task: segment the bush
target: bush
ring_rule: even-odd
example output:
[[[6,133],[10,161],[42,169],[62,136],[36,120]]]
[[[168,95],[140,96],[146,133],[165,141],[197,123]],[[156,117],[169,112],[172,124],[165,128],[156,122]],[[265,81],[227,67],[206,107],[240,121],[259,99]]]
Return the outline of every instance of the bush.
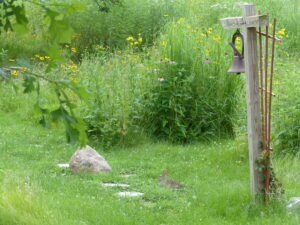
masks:
[[[282,119],[283,120],[277,121],[279,122],[278,127],[281,127],[281,131],[277,134],[276,148],[279,149],[281,154],[291,153],[292,154],[299,154],[300,152],[300,102],[299,102],[294,105],[288,108],[283,109],[280,114],[284,115]]]
[[[125,49],[127,46],[126,38],[130,36],[136,37],[141,33],[143,37],[143,45],[150,46],[158,35],[160,30],[169,19],[168,14],[175,16],[177,11],[176,6],[181,6],[171,1],[156,1],[148,0],[144,1],[136,0],[127,0],[123,2],[122,6],[116,5],[111,7],[109,12],[100,12],[95,5],[89,10],[75,15],[71,20],[72,25],[75,31],[79,35],[74,40],[73,44],[77,49],[77,58],[80,58],[84,52],[95,53],[97,49],[97,45],[103,46],[109,50],[118,49]]]
[[[129,51],[119,51],[111,57],[107,56],[108,58],[98,56],[94,57],[88,57],[84,58],[80,69],[81,73],[79,76],[82,80],[91,90],[93,94],[89,101],[88,107],[84,109],[85,120],[88,126],[88,132],[91,137],[103,144],[104,148],[113,145],[120,144],[129,145],[137,142],[143,135],[142,129],[138,127],[136,121],[139,116],[138,113],[141,106],[141,97],[149,85],[151,79],[146,62],[143,64],[143,55]]]
[[[272,117],[274,130],[273,131],[275,142],[274,152],[277,154],[285,154],[290,153],[295,155],[300,153],[300,111],[299,84],[298,80],[299,72],[298,65],[294,61],[288,60],[279,59],[277,63],[280,67],[276,69],[276,66],[274,85],[275,89],[274,91],[277,95],[274,99],[274,108]]]
[[[236,108],[239,99],[242,81],[239,76],[231,74],[231,75],[226,72],[229,61],[226,51],[228,49],[222,32],[215,31],[211,28],[201,29],[194,28],[182,17],[178,21],[171,24],[161,38],[159,45],[160,58],[156,59],[158,68],[157,81],[152,88],[144,97],[144,107],[142,122],[151,133],[153,135],[160,138],[166,138],[175,142],[187,142],[195,140],[207,139],[216,136],[221,137],[234,135],[234,123]]]

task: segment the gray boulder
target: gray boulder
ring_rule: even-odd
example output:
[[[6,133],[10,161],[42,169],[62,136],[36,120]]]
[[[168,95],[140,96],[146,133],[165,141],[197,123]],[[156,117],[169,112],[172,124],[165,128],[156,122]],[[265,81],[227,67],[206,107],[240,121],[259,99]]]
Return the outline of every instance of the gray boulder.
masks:
[[[112,169],[106,160],[92,148],[88,145],[85,147],[77,150],[72,156],[69,163],[70,170],[75,173],[78,172],[102,173],[112,171]]]

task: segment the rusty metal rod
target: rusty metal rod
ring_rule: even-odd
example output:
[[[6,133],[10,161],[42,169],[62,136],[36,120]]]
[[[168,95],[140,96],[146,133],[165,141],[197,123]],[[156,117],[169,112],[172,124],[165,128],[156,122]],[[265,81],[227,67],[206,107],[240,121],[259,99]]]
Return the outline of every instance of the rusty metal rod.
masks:
[[[271,91],[267,91],[268,94],[270,95],[270,94],[274,97],[276,97],[276,94],[272,93],[269,92]],[[265,88],[258,87],[260,88],[258,89],[263,89],[261,90],[265,91]]]
[[[270,90],[269,88],[270,93],[272,93],[273,83],[273,73],[274,67],[275,49],[275,41],[276,40],[272,39],[272,51],[271,60],[270,77]],[[269,147],[270,145],[270,139],[271,121],[271,111],[272,95],[270,95],[269,98],[269,118],[268,116],[269,122],[268,132],[269,138],[268,136],[269,142]],[[276,18],[274,18],[273,27],[273,36],[275,35],[276,29]]]
[[[271,146],[270,148],[271,140],[271,113],[272,95],[269,95],[269,100],[268,119],[268,150],[267,167],[269,177],[268,175],[267,179],[268,185],[270,188],[270,182],[271,164]],[[270,90],[269,88],[270,93],[272,93],[273,81],[273,71],[274,65],[275,47],[275,41],[276,40],[272,39],[272,48],[271,59],[270,78],[270,82],[269,80],[270,86]],[[273,37],[275,36],[276,24],[276,18],[274,18],[273,27]]]
[[[274,39],[275,39],[275,41],[281,42],[283,41],[275,36],[268,35],[269,38]],[[260,31],[256,31],[258,34],[262,34],[261,35],[266,37],[267,36],[266,33]]]
[[[269,143],[268,136],[269,138],[268,131],[268,121],[269,123],[268,117],[269,113],[268,112],[269,107],[268,106],[268,94],[267,96],[268,88],[268,49],[269,45],[268,47],[268,26],[266,26],[266,33],[265,52],[265,68],[264,66],[265,72],[265,100],[265,126],[266,146],[266,150],[268,154],[269,145],[267,144]],[[268,166],[266,169],[265,188],[265,192],[267,195],[270,191],[269,182],[270,176],[270,172]]]

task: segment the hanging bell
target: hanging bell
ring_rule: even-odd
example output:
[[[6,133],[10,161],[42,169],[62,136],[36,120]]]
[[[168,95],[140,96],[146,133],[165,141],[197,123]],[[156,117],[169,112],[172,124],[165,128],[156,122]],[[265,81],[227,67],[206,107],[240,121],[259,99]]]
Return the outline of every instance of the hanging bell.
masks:
[[[229,43],[232,48],[233,48],[234,52],[234,56],[233,63],[228,72],[233,73],[238,73],[236,74],[244,73],[245,71],[244,54],[244,43],[243,36],[240,32],[238,28],[237,30],[234,34],[232,38],[232,42]],[[242,41],[242,53],[240,53],[236,47],[235,43],[238,36]]]

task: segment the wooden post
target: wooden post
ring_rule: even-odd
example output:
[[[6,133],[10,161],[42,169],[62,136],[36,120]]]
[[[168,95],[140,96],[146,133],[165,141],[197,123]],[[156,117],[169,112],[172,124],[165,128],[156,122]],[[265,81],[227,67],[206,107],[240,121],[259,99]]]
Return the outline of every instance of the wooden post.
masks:
[[[268,15],[256,15],[255,5],[251,4],[243,4],[243,17],[238,17],[224,18],[220,20],[224,29],[239,28],[244,28],[243,36],[244,34],[245,60],[246,86],[247,90],[247,104],[248,126],[248,145],[249,151],[250,173],[251,191],[253,199],[261,199],[257,196],[264,194],[264,173],[259,167],[258,159],[262,152],[262,139],[261,128],[260,105],[259,84],[258,61],[256,27],[261,26],[268,26]]]
[[[248,140],[249,154],[250,172],[251,192],[253,197],[256,198],[258,195],[263,193],[264,183],[264,175],[262,170],[258,170],[259,165],[257,164],[257,160],[261,153],[262,141],[261,132],[261,128],[260,121],[261,123],[260,112],[260,103],[259,86],[258,63],[257,42],[256,31],[256,27],[248,27],[244,29],[245,52],[245,69],[246,77],[247,99],[248,128]],[[253,16],[256,14],[255,5],[249,4],[243,4],[243,19],[249,16]]]

